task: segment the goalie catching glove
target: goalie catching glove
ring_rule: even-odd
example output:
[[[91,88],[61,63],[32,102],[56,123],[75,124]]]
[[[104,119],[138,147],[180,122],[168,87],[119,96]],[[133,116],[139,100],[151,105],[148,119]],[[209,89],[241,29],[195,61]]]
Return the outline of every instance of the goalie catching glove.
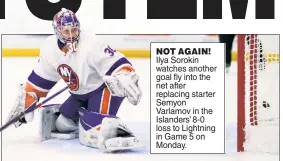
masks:
[[[117,72],[112,74],[111,76],[106,76],[103,78],[105,82],[106,85],[110,91],[113,96],[123,97],[127,97],[128,101],[134,105],[137,105],[139,102],[141,98],[142,94],[142,92],[138,84],[139,76],[133,71],[123,70],[121,70]]]
[[[26,92],[23,84],[20,84],[19,87],[19,92],[14,105],[8,116],[7,122],[18,116],[22,113],[25,113],[25,115],[19,120],[14,123],[15,127],[18,127],[22,125],[22,123],[25,123],[30,122],[33,120],[34,116],[34,109],[36,108],[36,104],[38,101],[39,100],[37,96],[34,92]]]

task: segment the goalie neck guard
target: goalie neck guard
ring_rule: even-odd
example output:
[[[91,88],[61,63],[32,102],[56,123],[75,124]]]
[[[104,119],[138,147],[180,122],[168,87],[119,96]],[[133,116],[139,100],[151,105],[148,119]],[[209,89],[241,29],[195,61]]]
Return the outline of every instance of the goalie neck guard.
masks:
[[[54,16],[53,21],[53,28],[55,33],[57,37],[61,42],[65,44],[68,43],[73,43],[78,41],[79,40],[80,30],[80,23],[78,19],[75,14],[71,11],[64,8],[63,7],[61,11],[60,11]]]

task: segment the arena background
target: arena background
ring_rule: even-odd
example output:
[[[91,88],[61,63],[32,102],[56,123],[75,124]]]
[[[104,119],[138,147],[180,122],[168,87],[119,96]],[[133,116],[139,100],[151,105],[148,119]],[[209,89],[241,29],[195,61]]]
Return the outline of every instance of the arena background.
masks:
[[[199,42],[215,42],[219,41],[218,39],[218,35],[98,35],[102,41],[113,46],[115,48],[121,52],[125,54],[126,57],[137,58],[150,58],[150,53],[149,49],[150,47],[150,42],[194,42],[192,41]],[[48,35],[9,35],[2,43],[2,57],[34,57],[39,56],[40,51],[39,48],[44,40]],[[275,57],[279,59],[279,53],[278,49],[279,43],[278,41],[272,41],[272,35],[265,35],[265,40],[264,42],[269,44],[264,44],[264,50],[269,52],[266,54],[271,54]],[[233,62],[237,60],[237,38],[235,38],[233,47],[232,58]]]

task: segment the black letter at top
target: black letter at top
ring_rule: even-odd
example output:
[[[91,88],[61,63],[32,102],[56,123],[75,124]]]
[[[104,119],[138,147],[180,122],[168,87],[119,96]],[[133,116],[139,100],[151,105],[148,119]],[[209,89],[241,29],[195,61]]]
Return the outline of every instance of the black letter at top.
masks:
[[[275,17],[275,4],[274,0],[256,0],[256,19],[274,19]]]
[[[5,19],[5,0],[1,0],[0,3],[0,19]]]
[[[197,0],[147,0],[147,19],[197,19]]]
[[[63,8],[69,9],[75,13],[78,11],[82,2],[82,0],[61,0],[57,3],[52,3],[47,0],[26,0],[27,5],[30,11],[34,16],[43,20],[52,20],[55,14],[61,10]]]
[[[103,3],[103,19],[125,19],[126,17],[126,0],[104,0]]]

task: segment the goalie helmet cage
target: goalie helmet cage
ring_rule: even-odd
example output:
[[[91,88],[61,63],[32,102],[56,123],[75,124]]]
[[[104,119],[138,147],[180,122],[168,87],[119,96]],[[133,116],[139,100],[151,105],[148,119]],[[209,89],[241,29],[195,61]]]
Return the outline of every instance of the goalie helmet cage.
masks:
[[[237,35],[237,44],[238,56],[237,60],[238,80],[238,91],[237,110],[238,114],[237,119],[237,152],[247,152],[274,153],[279,154],[279,53],[275,54],[265,51],[265,43],[259,35]],[[278,39],[274,39],[274,41],[279,41],[279,36]],[[277,47],[279,52],[279,42]],[[271,40],[264,40],[269,41]]]

